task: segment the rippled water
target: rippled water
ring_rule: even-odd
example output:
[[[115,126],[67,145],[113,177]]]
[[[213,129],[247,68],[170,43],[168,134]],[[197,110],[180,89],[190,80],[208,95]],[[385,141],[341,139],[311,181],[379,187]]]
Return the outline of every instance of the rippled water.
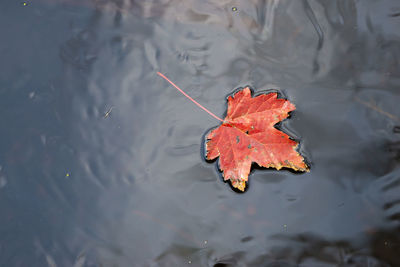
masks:
[[[109,0],[57,0],[17,1],[5,0],[0,2],[0,134],[0,266],[326,266],[400,266],[400,129],[400,4],[399,0],[375,1],[203,0]],[[157,71],[163,72],[194,98],[219,116],[223,116],[226,108],[226,96],[239,87],[249,85],[257,91],[276,88],[298,108],[281,126],[285,131],[301,141],[301,152],[311,164],[311,172],[301,175],[286,171],[256,169],[250,176],[249,188],[243,195],[232,191],[228,183],[224,183],[214,164],[206,163],[201,152],[204,134],[219,123],[185,98],[157,75]]]

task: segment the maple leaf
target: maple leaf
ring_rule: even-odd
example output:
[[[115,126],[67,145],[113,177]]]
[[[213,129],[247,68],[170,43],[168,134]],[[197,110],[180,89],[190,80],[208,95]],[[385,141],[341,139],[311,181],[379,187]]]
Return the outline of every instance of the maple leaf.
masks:
[[[262,167],[280,169],[283,167],[290,168],[297,171],[307,171],[308,169],[303,157],[296,151],[298,143],[290,138],[287,134],[275,128],[274,125],[288,117],[289,112],[295,110],[295,106],[287,100],[277,98],[277,93],[273,93],[263,94],[253,97],[250,89],[247,87],[228,97],[228,105],[227,114],[221,125],[217,128],[212,130],[206,137],[206,160],[212,160],[219,157],[219,167],[222,172],[225,181],[230,180],[233,187],[244,192],[253,161]]]
[[[185,96],[199,107],[218,120],[222,122],[220,126],[209,133],[206,139],[206,159],[212,160],[220,156],[219,163],[219,167],[222,172],[225,180],[230,180],[233,187],[238,189],[244,192],[252,163],[254,162],[263,167],[280,169],[284,167],[293,169],[297,171],[308,171],[308,167],[303,158],[296,150],[298,143],[290,138],[288,135],[273,127],[275,124],[288,117],[289,112],[294,110],[295,106],[287,100],[277,98],[277,93],[262,94],[252,98],[252,91],[247,87],[237,92],[232,96],[228,97],[228,109],[226,118],[223,120],[210,111],[193,99],[162,73],[158,72],[156,73],[166,80]]]

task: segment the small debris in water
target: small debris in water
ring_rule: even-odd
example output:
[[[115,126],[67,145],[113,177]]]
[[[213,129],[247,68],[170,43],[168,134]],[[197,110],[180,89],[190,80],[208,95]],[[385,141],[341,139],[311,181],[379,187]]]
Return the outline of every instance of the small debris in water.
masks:
[[[193,263],[189,260],[188,263],[189,264]]]
[[[206,239],[204,242],[205,246],[208,242]]]
[[[113,108],[113,107],[114,106],[110,107],[108,111],[105,113],[103,118],[107,118],[110,114]]]
[[[29,98],[32,99],[35,95],[35,91],[34,93],[33,91],[29,93]]]

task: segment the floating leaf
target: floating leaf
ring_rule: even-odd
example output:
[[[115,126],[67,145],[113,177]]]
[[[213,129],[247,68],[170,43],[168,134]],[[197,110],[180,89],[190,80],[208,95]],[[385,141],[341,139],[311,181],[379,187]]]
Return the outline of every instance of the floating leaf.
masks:
[[[247,87],[228,97],[228,106],[227,115],[223,122],[220,126],[209,133],[206,138],[206,158],[211,161],[219,156],[219,167],[223,174],[224,180],[229,180],[234,188],[244,191],[253,161],[262,167],[280,169],[283,167],[290,168],[297,171],[306,171],[308,168],[303,158],[296,150],[298,143],[290,138],[287,134],[275,128],[274,125],[288,117],[289,112],[294,110],[295,106],[287,100],[277,98],[277,93],[273,93],[263,94],[253,97],[250,89]]]
[[[288,117],[289,113],[295,109],[295,106],[287,100],[277,98],[277,93],[262,94],[252,98],[252,91],[247,87],[237,92],[232,96],[228,97],[228,108],[226,118],[223,120],[210,111],[193,99],[163,74],[159,72],[156,73],[166,80],[190,100],[202,109],[218,120],[222,122],[220,126],[209,133],[206,138],[206,160],[212,160],[219,157],[219,167],[222,172],[225,181],[230,180],[233,187],[244,192],[253,161],[262,167],[280,169],[284,167],[299,171],[308,171],[308,167],[304,161],[304,159],[296,150],[298,143],[290,138],[287,134],[275,128],[274,125]]]

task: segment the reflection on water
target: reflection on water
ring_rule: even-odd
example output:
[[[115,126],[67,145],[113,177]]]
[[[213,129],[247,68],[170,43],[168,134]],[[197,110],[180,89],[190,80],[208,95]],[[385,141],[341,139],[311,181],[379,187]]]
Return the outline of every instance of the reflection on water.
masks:
[[[399,16],[400,3],[396,1],[315,1],[257,0],[245,1],[112,1],[38,0],[25,5],[12,1],[0,1],[1,38],[0,89],[1,116],[0,163],[0,266],[234,266],[398,266],[400,203],[399,135],[396,131],[400,124]],[[237,88],[248,85],[256,90],[277,89],[298,107],[282,127],[285,131],[301,141],[301,153],[311,161],[311,172],[299,175],[287,171],[255,170],[250,176],[249,190],[244,194],[234,193],[222,180],[214,165],[205,162],[201,153],[203,134],[219,123],[183,97],[156,75],[157,71],[163,72],[199,102],[218,115],[223,116],[227,95]]]

